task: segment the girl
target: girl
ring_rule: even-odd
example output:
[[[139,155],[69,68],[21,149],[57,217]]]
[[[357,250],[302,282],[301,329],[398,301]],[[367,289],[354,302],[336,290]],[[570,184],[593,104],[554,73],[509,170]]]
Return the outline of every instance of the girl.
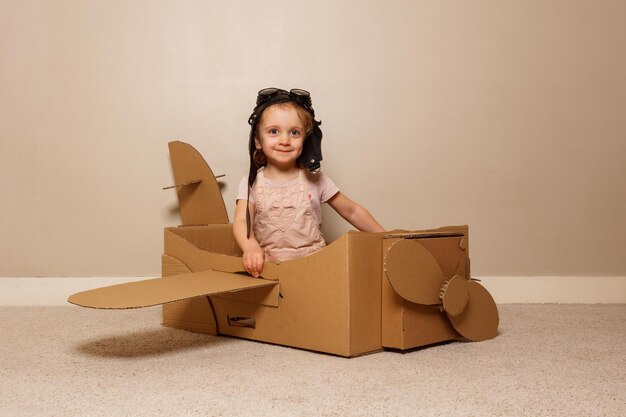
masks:
[[[251,127],[249,144],[250,166],[248,178],[243,178],[239,186],[233,230],[235,238],[243,252],[243,263],[247,273],[259,278],[265,260],[282,261],[308,255],[326,246],[321,230],[321,203],[327,203],[356,228],[362,231],[379,232],[385,230],[367,210],[341,193],[332,180],[319,170],[322,133],[316,120],[309,92],[295,88],[289,91],[275,88],[259,90],[256,106],[249,120]]]

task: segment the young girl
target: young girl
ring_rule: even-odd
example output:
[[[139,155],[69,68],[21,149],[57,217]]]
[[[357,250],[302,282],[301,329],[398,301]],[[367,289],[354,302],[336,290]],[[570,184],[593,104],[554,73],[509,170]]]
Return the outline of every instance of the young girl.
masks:
[[[308,255],[323,248],[326,244],[320,229],[321,223],[321,203],[327,203],[356,228],[362,231],[379,232],[385,230],[367,210],[342,194],[332,180],[319,170],[322,133],[316,120],[309,92],[295,88],[290,91],[273,88],[259,90],[256,106],[249,120],[251,127],[249,144],[250,160],[250,170],[248,178],[243,178],[239,186],[233,230],[235,238],[243,252],[243,264],[247,272],[256,278],[262,272],[264,261],[282,261]]]

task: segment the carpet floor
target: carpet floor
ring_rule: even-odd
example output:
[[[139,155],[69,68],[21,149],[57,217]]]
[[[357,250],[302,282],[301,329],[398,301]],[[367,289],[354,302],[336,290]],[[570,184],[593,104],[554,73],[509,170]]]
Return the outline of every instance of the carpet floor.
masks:
[[[123,311],[106,311],[67,307],[0,307],[0,416],[388,416],[626,416],[626,305],[528,305],[500,305],[500,335],[495,339],[478,343],[452,342],[402,353],[387,351],[350,359],[225,337],[206,336],[160,326],[160,308]]]

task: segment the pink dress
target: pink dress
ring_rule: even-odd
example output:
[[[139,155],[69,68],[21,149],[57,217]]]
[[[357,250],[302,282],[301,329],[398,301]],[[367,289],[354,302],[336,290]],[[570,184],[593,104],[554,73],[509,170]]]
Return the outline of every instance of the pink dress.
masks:
[[[282,261],[297,258],[308,255],[321,249],[326,245],[317,216],[311,204],[312,197],[310,193],[309,184],[303,170],[299,171],[297,181],[292,181],[283,186],[270,185],[266,180],[262,170],[260,170],[252,190],[253,194],[252,202],[255,208],[253,229],[255,237],[267,255],[265,259]],[[339,190],[337,189],[326,194],[326,201]],[[331,185],[336,188],[333,182],[328,179]]]

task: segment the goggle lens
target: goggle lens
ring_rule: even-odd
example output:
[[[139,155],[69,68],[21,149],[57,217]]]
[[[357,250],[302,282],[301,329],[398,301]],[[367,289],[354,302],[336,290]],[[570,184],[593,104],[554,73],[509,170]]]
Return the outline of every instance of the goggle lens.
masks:
[[[259,91],[257,96],[256,105],[257,109],[262,104],[270,100],[277,95],[284,95],[289,96],[296,102],[308,110],[313,113],[312,105],[309,91],[301,89],[292,89],[288,91],[282,89],[270,87],[272,88],[265,88]],[[251,124],[255,121],[257,117],[256,113],[253,113],[248,122]]]
[[[310,93],[308,91],[301,89],[291,89],[290,92],[291,93],[295,95],[300,96],[310,97]]]

